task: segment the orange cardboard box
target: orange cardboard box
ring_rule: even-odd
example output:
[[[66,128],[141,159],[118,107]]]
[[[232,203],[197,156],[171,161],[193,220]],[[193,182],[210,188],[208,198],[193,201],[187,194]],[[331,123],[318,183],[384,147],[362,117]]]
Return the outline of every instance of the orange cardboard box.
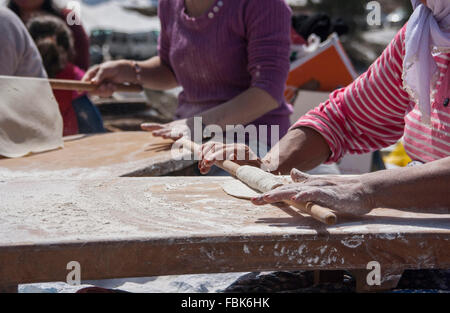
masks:
[[[338,88],[343,87],[351,83],[357,76],[356,72],[351,62],[341,44],[337,35],[333,34],[314,51],[298,60],[294,61],[291,65],[286,85],[285,97],[290,102],[292,102],[299,88],[309,82],[313,81],[318,82],[318,91],[323,91],[330,92]]]

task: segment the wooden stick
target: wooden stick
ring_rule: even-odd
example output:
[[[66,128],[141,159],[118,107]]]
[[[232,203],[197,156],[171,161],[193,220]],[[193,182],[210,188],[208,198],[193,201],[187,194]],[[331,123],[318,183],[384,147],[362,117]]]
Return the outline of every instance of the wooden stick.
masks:
[[[335,225],[337,222],[337,217],[335,213],[331,209],[315,204],[311,202],[303,203],[298,203],[291,200],[284,201],[284,202],[298,209],[303,212],[308,214],[315,219],[325,224],[330,225]]]
[[[53,90],[72,90],[76,91],[93,92],[99,87],[89,82],[77,81],[73,80],[53,79],[49,79],[49,82]],[[117,91],[122,92],[140,92],[143,90],[142,86],[138,85],[117,84]]]
[[[331,209],[315,204],[311,202],[303,203],[298,203],[291,200],[286,200],[285,203],[298,209],[303,212],[308,214],[315,219],[323,223],[328,225],[332,225],[336,224],[337,220],[337,216]],[[223,161],[218,161],[214,164],[221,168],[229,173],[237,179],[237,170],[241,167],[236,163],[229,160],[225,160]],[[199,145],[189,140],[185,139],[180,139],[179,143],[186,147],[194,153],[197,153],[200,149]],[[244,180],[243,182],[247,184]]]

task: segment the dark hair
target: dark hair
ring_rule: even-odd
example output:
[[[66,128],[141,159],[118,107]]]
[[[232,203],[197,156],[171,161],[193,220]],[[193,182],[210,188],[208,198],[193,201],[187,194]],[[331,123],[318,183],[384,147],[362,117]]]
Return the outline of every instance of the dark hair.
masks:
[[[49,77],[53,77],[59,72],[64,69],[68,62],[72,60],[74,56],[74,45],[71,31],[61,19],[50,15],[43,15],[32,18],[27,24],[28,29],[30,34],[34,40],[43,60],[44,66]]]
[[[49,14],[58,16],[62,17],[61,9],[59,8],[54,4],[53,0],[45,0],[43,4],[42,5],[41,10],[44,11]],[[7,5],[9,9],[10,9],[17,14],[16,15],[20,16],[20,8],[13,0],[9,0]]]

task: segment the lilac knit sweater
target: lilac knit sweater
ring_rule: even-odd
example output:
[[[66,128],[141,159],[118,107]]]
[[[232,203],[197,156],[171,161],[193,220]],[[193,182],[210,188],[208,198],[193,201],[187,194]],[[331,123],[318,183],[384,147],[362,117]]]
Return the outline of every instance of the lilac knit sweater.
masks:
[[[189,17],[186,12],[184,0],[159,0],[159,15],[161,22],[161,34],[159,40],[159,55],[162,61],[171,68],[183,90],[179,97],[179,104],[176,114],[177,119],[190,117],[230,100],[251,87],[257,87],[269,93],[279,104],[278,108],[264,115],[250,124],[257,125],[280,125],[280,137],[285,134],[289,127],[289,116],[292,112],[292,107],[285,102],[283,93],[289,68],[290,36],[291,11],[283,0],[216,0],[214,4],[203,16],[196,18]]]

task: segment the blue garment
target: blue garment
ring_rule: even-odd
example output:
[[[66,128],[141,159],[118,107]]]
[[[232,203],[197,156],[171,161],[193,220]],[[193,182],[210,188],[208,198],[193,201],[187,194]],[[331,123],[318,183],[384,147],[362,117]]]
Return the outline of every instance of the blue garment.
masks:
[[[103,125],[103,121],[100,113],[98,109],[92,103],[88,97],[85,95],[73,100],[72,105],[76,113],[78,124],[79,133],[85,134],[94,133],[102,133],[106,132]]]

